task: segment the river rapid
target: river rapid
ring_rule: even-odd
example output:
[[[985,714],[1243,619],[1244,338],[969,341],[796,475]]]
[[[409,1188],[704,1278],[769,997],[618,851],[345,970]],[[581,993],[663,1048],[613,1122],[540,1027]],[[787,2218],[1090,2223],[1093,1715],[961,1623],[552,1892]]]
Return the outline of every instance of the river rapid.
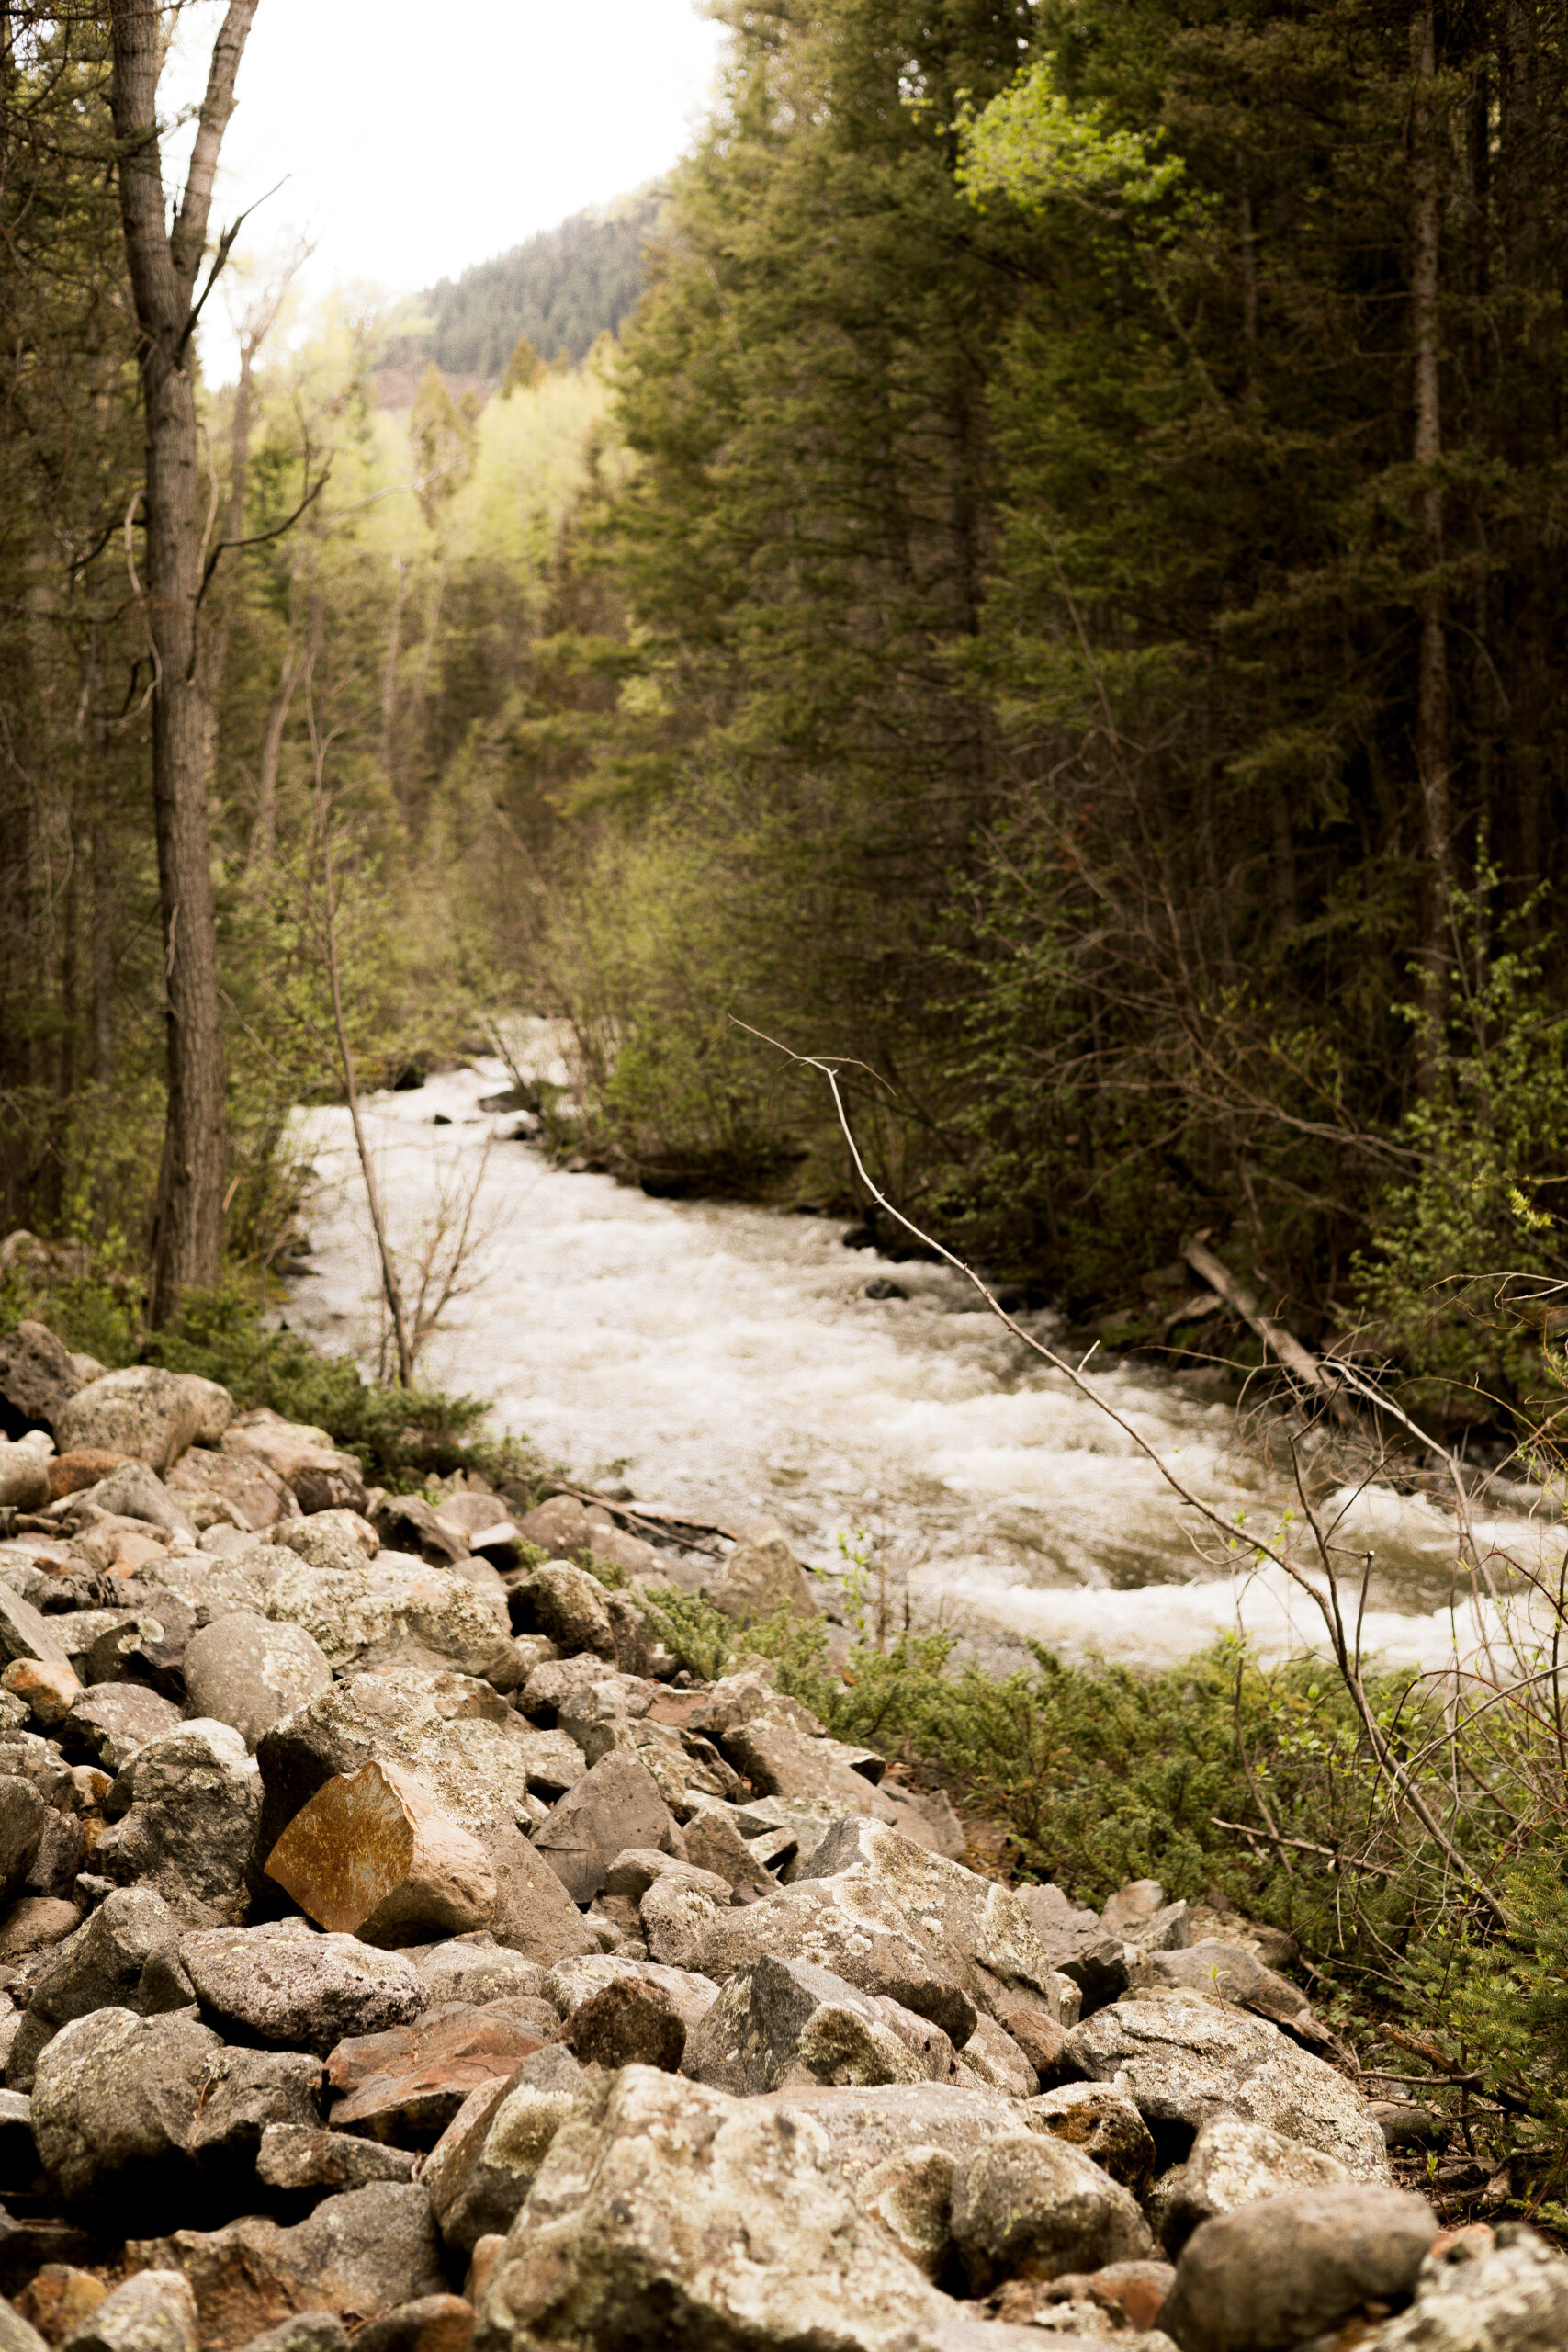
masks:
[[[637,1499],[733,1525],[775,1518],[814,1566],[843,1570],[845,1543],[866,1557],[868,1607],[922,1628],[945,1623],[998,1664],[1024,1639],[1141,1668],[1168,1666],[1239,1625],[1266,1657],[1321,1644],[1316,1609],[1275,1571],[1242,1572],[1123,1432],[993,1321],[956,1273],[923,1262],[893,1267],[842,1246],[843,1222],[733,1204],[654,1201],[604,1175],[566,1172],[514,1135],[516,1117],[481,1113],[479,1100],[507,1083],[501,1063],[485,1061],[408,1092],[371,1096],[364,1111],[396,1249],[414,1256],[479,1182],[465,1283],[422,1357],[422,1379],[487,1397],[496,1420],[587,1484],[626,1484]],[[1371,1561],[1362,1644],[1389,1663],[1440,1667],[1475,1645],[1476,1614],[1455,1574],[1452,1520],[1429,1501],[1375,1486],[1332,1497],[1342,1538]],[[311,1275],[291,1282],[287,1322],[332,1351],[375,1364],[383,1323],[368,1218],[346,1109],[299,1112],[294,1141],[310,1173]],[[1204,1376],[1089,1364],[1089,1382],[1194,1489],[1241,1528],[1272,1534],[1292,1505],[1280,1469],[1266,1469],[1232,1407],[1205,1393]],[[1561,1555],[1561,1530],[1513,1517],[1483,1527],[1482,1537],[1533,1562]],[[896,1279],[908,1296],[873,1302],[864,1288],[878,1274]]]

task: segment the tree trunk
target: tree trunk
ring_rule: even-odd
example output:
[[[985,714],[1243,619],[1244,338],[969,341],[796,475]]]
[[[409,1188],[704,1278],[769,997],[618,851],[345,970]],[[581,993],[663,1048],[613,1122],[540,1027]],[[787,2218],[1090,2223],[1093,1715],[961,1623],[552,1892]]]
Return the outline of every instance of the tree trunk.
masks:
[[[1411,17],[1412,60],[1416,84],[1414,195],[1411,289],[1414,390],[1413,461],[1424,473],[1416,491],[1419,559],[1424,580],[1417,594],[1418,646],[1415,742],[1424,868],[1421,956],[1427,1019],[1422,1052],[1424,1079],[1429,1091],[1434,1077],[1446,991],[1448,905],[1451,881],[1451,808],[1446,594],[1440,576],[1444,549],[1443,492],[1436,469],[1442,452],[1440,388],[1441,325],[1439,311],[1442,176],[1438,148],[1442,129],[1431,96],[1437,68],[1434,0],[1420,0]]]
[[[195,288],[206,244],[212,188],[222,138],[233,108],[235,78],[258,0],[231,0],[216,40],[186,187],[171,231],[167,218],[156,109],[161,55],[161,11],[154,0],[111,0],[114,124],[119,153],[120,209],[138,329],[145,435],[146,619],[155,663],[152,722],[153,793],[164,951],[167,1105],[148,1311],[154,1325],[170,1320],[186,1288],[214,1283],[221,1273],[226,1135],[222,1027],[206,795],[208,725],[198,658],[203,526],[195,379]]]

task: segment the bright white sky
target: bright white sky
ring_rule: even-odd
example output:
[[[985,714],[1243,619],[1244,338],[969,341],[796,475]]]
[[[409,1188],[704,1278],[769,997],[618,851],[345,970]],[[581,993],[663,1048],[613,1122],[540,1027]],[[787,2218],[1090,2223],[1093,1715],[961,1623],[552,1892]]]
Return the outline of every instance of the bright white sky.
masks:
[[[304,230],[317,240],[306,288],[367,279],[394,291],[414,290],[503,250],[588,205],[607,200],[665,171],[686,146],[714,82],[722,34],[687,0],[453,0],[433,14],[427,0],[260,0],[241,73],[214,215],[215,230],[287,175],[287,184],[245,227],[243,246],[256,255]],[[196,0],[186,8],[163,93],[171,107],[198,97],[222,0]],[[226,337],[217,316],[204,339],[209,374],[224,375]],[[165,173],[171,183],[187,135],[170,146]]]

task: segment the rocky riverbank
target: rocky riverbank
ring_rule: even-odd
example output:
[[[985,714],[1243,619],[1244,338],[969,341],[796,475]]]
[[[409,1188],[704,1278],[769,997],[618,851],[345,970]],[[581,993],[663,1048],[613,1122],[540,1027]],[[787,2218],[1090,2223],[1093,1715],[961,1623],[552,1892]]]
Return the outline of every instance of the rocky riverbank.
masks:
[[[1568,2344],[1568,2262],[1524,2227],[1449,2232],[1395,2175],[1402,2110],[1374,2108],[1292,1976],[1289,1938],[1136,1883],[1092,1912],[1059,1887],[998,1883],[944,1798],[890,1781],[880,1756],[834,1739],[756,1655],[698,1682],[660,1642],[659,1587],[699,1573],[566,1494],[521,1517],[471,1476],[433,1503],[371,1491],[329,1433],[236,1407],[215,1384],[149,1368],[107,1374],[24,1324],[0,1348],[0,2352],[1537,2352]],[[736,1621],[816,1598],[785,1543],[759,1530],[713,1569],[709,1596]]]

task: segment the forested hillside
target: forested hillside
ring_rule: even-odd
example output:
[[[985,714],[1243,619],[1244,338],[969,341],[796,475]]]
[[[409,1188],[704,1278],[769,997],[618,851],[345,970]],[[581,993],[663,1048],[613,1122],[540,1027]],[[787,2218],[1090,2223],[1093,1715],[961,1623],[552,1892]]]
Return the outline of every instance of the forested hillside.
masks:
[[[933,1229],[1120,1339],[1194,1346],[1168,1286],[1183,1238],[1206,1229],[1309,1339],[1393,1354],[1446,1427],[1548,1391],[1568,1096],[1568,999],[1556,918],[1568,744],[1562,681],[1568,57],[1560,14],[1533,1],[1064,6],[723,0],[733,43],[715,117],[675,180],[618,354],[577,372],[521,367],[479,420],[428,379],[405,433],[366,403],[383,325],[344,307],[285,348],[257,334],[242,390],[200,393],[228,523],[199,615],[229,1095],[229,1246],[256,1261],[288,1222],[278,1123],[292,1091],[339,1086],[321,908],[338,903],[356,1047],[373,1072],[517,1001],[563,1016],[577,1040],[588,1156],[659,1189],[729,1188],[852,1207],[856,1192],[819,1083],[739,1026],[852,1062],[852,1111],[876,1178]],[[165,1046],[147,775],[157,695],[124,522],[142,466],[120,222],[107,182],[108,62],[80,26],[47,15],[7,64],[5,409],[5,1177],[8,1215],[140,1263],[156,1182]],[[517,340],[578,356],[633,300],[649,205],[578,221],[434,292],[430,351],[447,368],[502,377]]]
[[[390,331],[389,363],[405,366],[421,357],[433,360],[446,373],[500,379],[518,341],[525,340],[548,361],[562,352],[580,364],[602,333],[617,334],[638,302],[645,285],[644,248],[658,218],[659,201],[650,196],[631,196],[612,206],[586,210],[415,298]]]

